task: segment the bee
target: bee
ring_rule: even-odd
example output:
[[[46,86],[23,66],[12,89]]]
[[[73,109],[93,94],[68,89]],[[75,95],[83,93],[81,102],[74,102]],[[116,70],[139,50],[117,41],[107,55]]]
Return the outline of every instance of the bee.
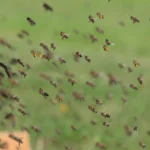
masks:
[[[133,63],[135,67],[139,67],[140,65],[140,63],[135,60],[134,59]]]
[[[96,14],[99,18],[100,19],[104,19],[104,15],[99,12]]]
[[[125,68],[125,65],[120,63],[117,65],[121,68]]]
[[[59,60],[61,64],[64,63],[66,63],[66,60],[64,58],[60,57],[59,57],[58,61]]]
[[[85,60],[88,62],[91,62],[91,59],[87,56],[85,56]]]
[[[49,51],[49,50],[48,46],[43,43],[40,43],[40,45],[44,50]]]
[[[80,94],[82,93],[74,92],[72,93],[73,97],[77,100],[81,100],[80,101],[82,100],[83,102],[85,100],[83,95]]]
[[[90,38],[92,41],[92,43],[99,41],[98,40],[95,36],[91,34],[90,37]]]
[[[64,39],[68,39],[69,37],[69,35],[64,33],[65,32],[60,32],[60,34],[63,40]]]
[[[19,106],[23,108],[27,108],[26,107],[25,105],[20,103]]]
[[[17,59],[18,63],[23,67],[25,66],[23,62],[19,59]]]
[[[96,31],[102,34],[104,34],[104,30],[98,27],[96,27]]]
[[[129,102],[128,101],[127,99],[122,97],[121,100],[125,103]]]
[[[140,22],[139,19],[135,18],[137,17],[131,16],[130,19],[134,22],[132,23],[137,23],[135,22],[139,23]]]
[[[65,150],[71,150],[73,149],[67,146],[65,146]]]
[[[91,87],[94,88],[96,87],[96,85],[89,81],[87,81],[86,84]]]
[[[146,144],[142,143],[144,142],[139,142],[139,146],[144,149],[145,148],[147,147]]]
[[[57,104],[56,100],[52,99],[50,99],[51,103],[55,105],[56,104]]]
[[[101,106],[103,105],[103,102],[100,100],[96,98],[96,104],[97,104]]]
[[[36,51],[32,50],[31,52],[34,57],[34,58],[38,56],[37,55]]]
[[[18,112],[19,112],[24,116],[29,114],[20,108],[18,108]]]
[[[29,129],[23,126],[20,126],[20,127],[22,131],[26,131],[26,132],[30,133]]]
[[[88,109],[95,113],[97,113],[96,109],[92,106],[90,105],[89,104]]]
[[[23,70],[19,70],[19,72],[21,75],[21,77],[24,76],[24,79],[27,75]]]
[[[137,126],[134,126],[133,131],[137,131]]]
[[[115,76],[110,73],[107,75],[109,80],[109,85],[115,85],[119,82]]]
[[[77,131],[76,127],[73,125],[71,125],[71,127],[73,131]]]
[[[91,69],[90,74],[93,78],[99,78],[100,77],[99,73],[93,70],[92,71]]]
[[[60,135],[63,133],[61,131],[57,129],[56,132],[59,136]]]
[[[16,118],[14,114],[12,113],[8,113],[5,115],[5,119],[6,119],[11,121],[12,127],[15,127],[16,125]]]
[[[107,46],[111,45],[111,42],[107,39],[106,38],[105,42]]]
[[[96,143],[96,147],[97,147],[104,150],[106,149],[106,146],[105,145],[98,142]]]
[[[69,78],[68,81],[69,82],[73,85],[72,86],[77,83],[76,82],[74,79]]]
[[[125,125],[124,128],[125,131],[128,136],[131,136],[132,135],[132,131],[130,127],[127,125]]]
[[[66,70],[64,74],[68,77],[73,78],[75,75],[72,73],[67,71]]]
[[[53,12],[53,8],[49,5],[47,3],[43,3],[43,6],[46,11],[50,11]]]
[[[103,45],[104,52],[105,51],[109,51],[108,46],[107,45]]]
[[[49,96],[49,94],[45,92],[41,87],[39,90],[39,92],[43,97],[44,95],[44,99],[45,98]]]
[[[2,67],[5,71],[6,75],[7,73],[8,78],[12,78],[12,75],[8,68],[4,63],[0,62],[0,67]]]
[[[77,51],[75,54],[77,57],[82,57],[82,54],[81,53]]]
[[[24,37],[24,35],[20,33],[16,35],[21,39],[25,38]]]
[[[56,89],[57,85],[56,82],[55,82],[51,80],[49,81],[51,85],[53,85]]]
[[[16,96],[12,95],[10,97],[11,100],[14,100],[18,102],[20,101],[20,98]]]
[[[58,102],[63,102],[63,98],[58,95],[56,95],[56,100],[57,98]]]
[[[56,48],[56,45],[53,43],[51,43],[51,47],[53,50],[53,52]]]
[[[19,143],[20,144],[18,145],[23,144],[22,138],[20,138],[12,134],[9,134],[9,137]]]
[[[105,118],[110,118],[110,115],[107,113],[102,112],[101,115]]]
[[[103,126],[108,127],[110,126],[108,122],[103,122]]]
[[[92,120],[90,121],[92,125],[96,125],[98,123],[94,120]]]
[[[137,79],[141,85],[142,83],[143,85],[143,80],[141,76],[140,75]]]
[[[138,89],[135,85],[131,84],[130,83],[129,87],[135,90],[139,90]]]
[[[88,19],[89,17],[89,22],[90,22],[94,23],[96,19],[97,18],[93,18],[90,14],[89,16]]]
[[[23,30],[21,31],[24,35],[29,36],[29,33],[27,31]]]
[[[31,126],[31,129],[38,133],[42,132],[41,131],[39,127],[35,126]]]
[[[27,21],[31,24],[30,25],[34,26],[36,23],[29,17],[27,17]]]

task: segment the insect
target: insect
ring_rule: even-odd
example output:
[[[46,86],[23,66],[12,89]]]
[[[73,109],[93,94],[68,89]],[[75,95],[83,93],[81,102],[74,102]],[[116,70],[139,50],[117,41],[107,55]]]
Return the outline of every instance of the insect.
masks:
[[[91,62],[91,59],[87,56],[85,56],[85,60],[88,62]]]
[[[99,41],[98,40],[95,36],[91,34],[89,38],[92,40],[92,43]]]
[[[96,125],[98,123],[94,120],[92,120],[90,121],[92,125]]]
[[[25,30],[20,31],[24,34],[24,35],[29,36],[29,33]]]
[[[101,106],[103,105],[103,102],[100,100],[96,98],[96,104],[97,104]]]
[[[4,63],[0,62],[0,66],[4,69],[6,74],[7,74],[8,78],[12,78],[12,75],[8,69],[8,68]]]
[[[31,126],[31,129],[38,133],[42,132],[41,131],[39,127],[35,126]]]
[[[108,127],[110,126],[108,122],[103,122],[103,126]]]
[[[134,60],[133,63],[135,67],[139,67],[140,65],[140,63],[138,61]]]
[[[117,65],[121,68],[125,68],[125,64],[118,63],[120,64]]]
[[[89,105],[88,108],[89,109],[93,112],[96,113],[98,112],[96,110],[93,106]]]
[[[103,45],[104,52],[105,51],[109,51],[108,46],[107,45]]]
[[[141,85],[142,83],[143,85],[143,80],[141,76],[140,75],[137,79]]]
[[[96,29],[96,31],[102,34],[104,34],[104,30],[99,27],[94,28]]]
[[[62,65],[63,62],[64,63],[66,63],[65,59],[61,57],[58,58],[60,59],[58,59]]]
[[[24,79],[27,75],[23,70],[19,70],[19,72],[21,75],[21,77],[24,76]]]
[[[30,25],[34,26],[36,24],[35,21],[34,21],[29,17],[27,17],[27,21],[31,24]]]
[[[82,57],[82,54],[81,53],[77,51],[76,53],[75,53],[77,57]]]
[[[124,128],[125,131],[128,136],[131,136],[132,135],[132,131],[130,127],[127,125],[125,125]]]
[[[77,83],[76,82],[74,79],[69,78],[68,81],[69,82],[73,85],[72,86]]]
[[[48,46],[43,43],[40,43],[40,45],[44,50],[49,51],[49,50]]]
[[[58,102],[63,102],[63,98],[58,95],[56,95],[56,100],[57,98]]]
[[[73,96],[76,100],[79,100],[82,101],[80,100],[84,101],[85,100],[83,95],[82,94],[77,92],[73,92],[72,94]]]
[[[43,97],[44,95],[44,99],[45,98],[49,96],[49,94],[45,92],[41,87],[39,90],[39,92]]]
[[[86,84],[90,87],[95,88],[97,86],[95,84],[89,81],[86,81]]]
[[[12,124],[12,127],[15,127],[16,125],[16,118],[14,114],[12,113],[8,113],[5,115],[5,119],[10,120]]]
[[[139,127],[135,126],[134,125],[133,131],[137,131],[137,128]]]
[[[53,43],[51,43],[51,47],[53,50],[53,52],[56,48],[56,45]]]
[[[142,143],[144,142],[139,142],[139,146],[144,149],[145,148],[147,147],[146,144]]]
[[[101,115],[105,118],[110,118],[110,115],[107,113],[102,112]]]
[[[128,73],[134,72],[133,71],[133,69],[129,67],[128,68]]]
[[[71,125],[71,127],[73,131],[77,131],[76,127],[73,125]]]
[[[106,146],[105,145],[98,142],[96,143],[96,147],[97,147],[104,150],[106,149]]]
[[[20,108],[18,108],[18,112],[19,112],[24,116],[29,114]]]
[[[56,89],[57,85],[56,82],[55,82],[51,80],[49,81],[51,85],[53,85]]]
[[[135,22],[139,23],[140,22],[139,19],[135,18],[137,17],[131,16],[130,19],[134,22],[132,23],[137,23]]]
[[[89,22],[90,22],[94,23],[96,19],[97,18],[93,18],[90,14],[89,16],[88,19],[89,17]]]
[[[69,34],[67,34],[63,32],[60,33],[60,34],[63,40],[64,39],[68,39],[69,38]]]
[[[53,8],[49,5],[47,3],[43,3],[43,6],[46,11],[50,11],[53,12]]]
[[[12,95],[10,97],[11,100],[19,102],[20,100],[20,98],[16,96]]]
[[[73,149],[67,146],[65,146],[65,150],[71,150]]]
[[[20,146],[21,143],[22,145],[23,143],[22,139],[12,134],[9,134],[9,137],[14,140],[18,142]]]
[[[37,58],[37,52],[33,50],[31,52],[35,59],[36,56]]]
[[[105,42],[107,46],[111,45],[111,42],[107,39],[106,38]]]
[[[92,77],[95,78],[95,79],[100,77],[99,73],[93,70],[92,70],[89,72]]]
[[[100,19],[104,19],[104,15],[99,12],[96,14],[99,18]]]
[[[131,84],[130,83],[129,87],[135,90],[139,90],[138,89],[135,85]]]
[[[25,66],[23,62],[19,59],[17,59],[18,63],[23,67]]]
[[[122,97],[121,100],[125,103],[129,102],[128,101],[127,99]]]

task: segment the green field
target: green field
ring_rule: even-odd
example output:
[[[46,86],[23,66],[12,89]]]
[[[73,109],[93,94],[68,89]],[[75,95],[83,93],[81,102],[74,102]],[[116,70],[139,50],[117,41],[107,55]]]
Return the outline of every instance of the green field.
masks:
[[[9,105],[12,101],[1,97],[1,102],[4,106],[0,114],[0,121],[4,121],[8,125],[4,127],[0,126],[0,130],[20,130],[20,125],[24,126],[30,129],[30,133],[33,150],[38,150],[36,141],[40,138],[45,139],[44,150],[62,150],[67,146],[72,147],[72,150],[95,150],[100,149],[94,145],[98,142],[104,144],[108,150],[138,150],[142,149],[139,145],[139,140],[147,145],[147,149],[149,149],[149,142],[150,138],[147,133],[150,128],[150,119],[149,115],[150,111],[149,93],[150,71],[149,65],[150,61],[149,41],[150,37],[150,30],[149,11],[150,1],[146,0],[111,0],[108,4],[108,0],[78,0],[74,1],[66,0],[61,1],[55,0],[44,0],[53,7],[54,12],[46,12],[42,6],[43,2],[42,0],[8,0],[0,0],[0,38],[3,38],[16,49],[12,50],[0,45],[0,52],[1,56],[0,61],[4,63],[11,68],[12,72],[16,72],[19,76],[14,78],[19,82],[19,86],[11,86],[6,75],[3,80],[3,84],[2,88],[6,89],[20,98],[20,103],[24,104],[29,115],[25,117],[16,110],[20,107],[17,102],[13,102],[14,110],[10,109]],[[51,42],[55,43],[57,47],[54,52],[54,58],[49,61],[38,58],[34,58],[30,51],[34,49],[43,53],[43,49],[38,45],[42,42],[50,47]],[[108,72],[114,74],[127,88],[129,95],[125,96],[122,91],[119,84],[113,86],[109,86],[107,76]],[[8,121],[2,118],[8,112],[13,112],[17,118],[16,127],[12,128]],[[72,54],[78,51],[92,59],[89,64],[83,57],[79,62],[75,62]],[[32,69],[23,68],[20,64],[12,65],[9,63],[12,58],[20,58],[26,64],[31,65]],[[40,77],[41,72],[48,75],[59,85],[56,89],[47,81]],[[64,75],[65,70],[75,74],[74,80],[78,83],[73,86],[68,82],[68,77]],[[84,94],[85,101],[76,101],[72,95],[75,90]],[[116,45],[109,47],[109,51],[104,51],[103,46],[107,38]],[[29,36],[22,39],[18,39],[17,34],[23,29],[29,32]],[[50,98],[56,99],[57,94],[63,96],[63,102],[59,102],[55,105],[51,103]],[[92,70],[105,74],[97,79],[92,78],[89,73]],[[84,34],[93,34],[99,40],[93,44],[89,38],[84,38]],[[127,68],[120,69],[118,66],[119,62],[134,69],[132,73],[128,73]],[[46,99],[39,94],[39,88],[43,88],[50,96]],[[132,136],[128,136],[123,128],[128,124],[133,132]],[[60,31],[70,34],[68,40],[61,40]],[[141,73],[144,78],[144,85],[143,87],[138,83],[137,78]],[[31,129],[31,124],[40,127],[42,133],[37,133]],[[89,23],[88,16],[91,15],[98,18],[94,24]],[[36,26],[31,26],[25,18],[30,17],[36,22]],[[102,106],[97,105],[93,97],[100,98],[104,102]],[[140,23],[132,23],[129,16],[136,16],[140,21]],[[25,70],[27,74],[27,78],[22,78],[17,70]],[[97,86],[93,89],[86,85],[86,81],[91,81]],[[111,117],[107,119],[103,118],[99,113],[104,112],[109,113]],[[62,57],[66,59],[67,64],[60,64],[57,57]],[[61,112],[62,104],[68,105],[68,112]],[[98,112],[97,114],[88,109],[89,104],[94,106]],[[95,27],[104,28],[104,34],[97,33]],[[105,18],[99,19],[96,15],[97,11],[103,13]],[[139,90],[134,90],[129,87],[131,83],[137,85]],[[139,67],[135,68],[132,60],[136,60],[140,63]],[[104,121],[111,123],[109,128],[102,125]],[[105,96],[110,92],[113,96],[111,101]],[[129,99],[127,104],[122,102],[121,97]],[[90,123],[91,119],[98,122],[95,126]],[[72,131],[71,127],[72,123],[77,129],[77,131]],[[119,25],[120,20],[126,23],[124,27]],[[63,95],[58,93],[62,88],[65,92]],[[59,130],[63,133],[59,136],[55,130]],[[56,62],[59,67],[55,67],[51,62]],[[134,126],[138,127],[138,131],[133,131]],[[79,30],[79,34],[75,34],[74,29]],[[5,71],[0,67],[0,73]],[[26,42],[32,40],[31,45]],[[58,83],[60,78],[63,83]]]

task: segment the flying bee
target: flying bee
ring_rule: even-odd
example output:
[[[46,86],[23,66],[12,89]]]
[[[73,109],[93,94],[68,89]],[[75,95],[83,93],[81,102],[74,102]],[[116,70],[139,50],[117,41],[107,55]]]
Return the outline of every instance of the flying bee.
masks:
[[[95,78],[95,79],[100,77],[99,73],[93,70],[92,70],[89,72],[92,77]]]
[[[16,118],[14,114],[12,113],[8,113],[5,115],[5,119],[6,119],[10,121],[11,121],[12,127],[15,127],[16,125]]]
[[[94,88],[95,88],[96,85],[89,81],[86,81],[86,84],[91,87]]]
[[[100,19],[104,19],[104,15],[99,12],[96,14],[99,18]]]
[[[138,89],[135,85],[131,84],[129,85],[130,87],[131,88],[135,90],[139,90]]]
[[[14,101],[14,100],[18,102],[20,101],[20,98],[16,96],[12,95],[10,95],[10,99]]]
[[[104,34],[104,30],[98,27],[96,27],[96,31],[102,34]]]
[[[106,38],[105,42],[107,46],[111,45],[111,42],[107,39]]]
[[[38,56],[37,55],[36,51],[32,50],[31,52],[34,57],[34,58]]]
[[[31,126],[31,129],[38,133],[42,132],[41,131],[39,127],[35,126]]]
[[[96,109],[92,106],[90,105],[89,104],[88,109],[95,113],[97,113]]]
[[[64,39],[68,39],[69,38],[69,34],[67,34],[63,32],[60,33],[60,34],[63,40]]]
[[[127,99],[122,97],[121,100],[125,103],[129,102],[128,101]]]
[[[133,70],[133,69],[129,67],[128,66],[128,71],[129,73],[134,71]]]
[[[127,125],[125,125],[124,128],[125,131],[128,136],[131,136],[132,135],[132,131],[130,127]]]
[[[82,57],[82,54],[81,53],[77,51],[76,53],[75,53],[77,57]]]
[[[27,108],[26,107],[25,105],[20,103],[19,106],[23,108]]]
[[[20,144],[18,145],[23,144],[22,138],[20,138],[12,134],[9,134],[9,137],[19,143]]]
[[[17,36],[21,39],[25,38],[24,37],[24,35],[20,33],[18,33]]]
[[[29,33],[27,31],[23,30],[21,31],[24,35],[29,36]]]
[[[22,131],[26,131],[26,132],[30,133],[29,129],[27,127],[21,126],[20,127]]]
[[[58,102],[63,102],[63,98],[58,95],[56,95],[56,100],[57,98]]]
[[[139,67],[140,65],[140,63],[138,61],[134,60],[133,63],[135,67]]]
[[[103,126],[108,127],[110,126],[108,122],[103,122]]]
[[[104,52],[105,51],[109,51],[108,46],[107,45],[103,45]]]
[[[118,63],[120,64],[117,65],[121,68],[125,68],[125,64]]]
[[[96,125],[98,123],[94,120],[92,120],[90,121],[92,125]]]
[[[65,146],[65,150],[71,150],[73,149],[67,146]]]
[[[68,81],[69,82],[73,85],[72,86],[77,83],[76,82],[74,79],[69,78]]]
[[[147,147],[146,144],[142,143],[144,142],[139,142],[139,146],[144,149],[145,148]]]
[[[49,96],[48,93],[47,93],[41,88],[40,87],[39,92],[43,97],[44,95],[44,99],[45,98]]]
[[[51,85],[53,85],[56,89],[57,85],[56,82],[55,82],[51,80],[49,81]]]
[[[24,116],[29,114],[20,108],[18,108],[18,112],[19,112]]]
[[[90,14],[89,16],[88,19],[89,17],[89,22],[90,22],[94,23],[96,19],[97,18],[93,18]]]
[[[91,34],[89,38],[92,40],[92,43],[99,41],[98,40],[95,36]]]
[[[43,3],[43,6],[46,11],[50,11],[53,12],[53,8],[49,5],[47,3]]]
[[[137,23],[135,22],[139,23],[140,22],[139,19],[135,18],[137,17],[131,16],[130,19],[134,22],[132,23]]]
[[[134,126],[133,131],[137,131],[137,126]]]
[[[19,70],[19,74],[20,72],[21,76],[24,76],[24,79],[27,75],[23,70]]]
[[[23,62],[19,59],[17,59],[18,63],[23,67],[25,66]]]
[[[53,50],[53,52],[56,48],[56,45],[53,43],[51,43],[51,47]]]
[[[100,100],[96,98],[96,104],[97,104],[101,106],[103,105],[103,102]]]
[[[110,118],[110,115],[107,113],[102,112],[101,115],[105,118]]]
[[[106,146],[105,145],[98,142],[96,143],[96,147],[97,147],[104,150],[106,149]]]
[[[72,78],[75,76],[74,74],[68,71],[65,71],[64,75],[65,73],[65,76]]]
[[[63,62],[64,63],[66,63],[65,59],[61,57],[58,58],[60,59],[58,59],[62,65]]]
[[[77,128],[73,125],[71,125],[71,129],[74,131],[77,131]]]
[[[140,75],[137,79],[141,85],[142,83],[143,85],[143,80],[141,76]]]
[[[85,56],[85,60],[88,62],[91,62],[91,59],[87,56]]]
[[[49,50],[48,46],[43,43],[40,43],[40,45],[44,50],[49,51]]]
[[[34,26],[36,23],[29,17],[27,17],[27,21],[31,24],[30,25]]]

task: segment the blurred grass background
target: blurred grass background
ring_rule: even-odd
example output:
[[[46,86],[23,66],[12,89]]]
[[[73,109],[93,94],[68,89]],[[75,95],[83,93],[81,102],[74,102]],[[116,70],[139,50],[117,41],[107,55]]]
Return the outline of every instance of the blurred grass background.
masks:
[[[16,109],[12,112],[17,116],[17,125],[14,129],[19,130],[21,125],[28,127],[32,125],[36,125],[40,127],[42,133],[36,133],[31,130],[31,141],[33,149],[39,149],[35,147],[38,139],[43,137],[48,140],[46,150],[56,150],[65,149],[64,146],[67,145],[79,150],[96,150],[95,143],[98,142],[103,143],[110,150],[115,150],[119,149],[126,150],[141,149],[138,144],[140,140],[148,144],[150,139],[146,133],[150,125],[149,111],[150,106],[149,97],[149,72],[150,55],[149,46],[150,31],[149,24],[149,11],[150,1],[146,0],[119,0],[111,0],[108,4],[108,0],[78,0],[74,1],[64,0],[63,1],[53,0],[41,1],[43,0],[0,0],[0,36],[6,40],[15,47],[15,50],[10,50],[6,47],[0,46],[0,52],[3,56],[0,60],[8,65],[11,58],[20,58],[23,62],[32,66],[31,70],[27,71],[27,78],[17,78],[19,86],[11,88],[6,76],[3,87],[8,89],[17,96],[21,98],[21,102],[25,104],[30,115],[29,117],[23,117]],[[138,85],[137,78],[140,74],[144,74],[144,88],[140,88],[139,92],[129,88],[128,104],[124,104],[121,100],[121,97],[124,97],[119,85],[109,87],[107,80],[103,77],[96,79],[91,78],[89,73],[92,69],[100,72],[111,73],[115,75],[127,86],[131,83]],[[36,49],[42,52],[42,48],[38,45],[42,42],[49,46],[51,42],[56,43],[57,47],[53,54],[66,58],[67,64],[60,65],[58,69],[50,62],[44,60],[36,59],[30,53],[32,49]],[[63,104],[68,105],[68,110],[66,113],[61,111],[62,104],[58,102],[55,106],[50,102],[50,98],[54,98],[61,87],[65,92]],[[56,82],[58,77],[63,80],[63,84],[60,84],[56,89],[40,77],[40,73],[44,73],[51,76]],[[91,58],[91,63],[87,63],[84,59],[78,63],[74,62],[72,55],[77,50]],[[135,68],[133,73],[129,74],[127,69],[120,69],[117,63],[122,63],[134,69],[133,62],[135,59],[140,62],[141,66],[139,68]],[[110,128],[106,128],[102,124],[104,120],[100,115],[101,111],[106,111],[111,114],[110,124]],[[125,123],[132,127],[138,125],[138,132],[134,133],[131,137],[127,136],[124,130]],[[103,20],[97,19],[94,24],[88,22],[88,15],[96,16],[96,12],[103,12],[105,19]],[[72,87],[67,80],[68,78],[63,74],[67,70],[75,74],[76,85]],[[72,95],[73,91],[83,92],[85,96],[85,102],[75,101]],[[116,45],[111,46],[109,52],[104,52],[103,47],[106,37]],[[22,29],[27,30],[30,34],[28,38],[20,39],[16,36]],[[88,39],[84,38],[83,34],[93,34],[98,38],[98,42],[93,43]],[[39,88],[42,88],[49,93],[49,99],[44,99],[38,92]],[[41,5],[46,2],[53,7],[54,12],[46,12]],[[93,96],[101,98],[103,102],[103,107],[97,106],[92,98]],[[70,33],[69,40],[61,40],[60,33],[62,30],[66,33]],[[98,114],[94,114],[88,109],[88,105],[96,105],[96,109],[98,110]],[[92,81],[96,84],[96,88],[92,89],[84,84],[87,81]],[[1,121],[6,112],[11,111],[7,104],[1,112]],[[130,18],[131,15],[139,18],[140,24],[133,24]],[[33,28],[25,18],[30,17],[37,23]],[[10,66],[15,73],[22,68],[18,65]],[[104,29],[104,35],[95,31],[96,26]],[[108,100],[106,96],[109,91],[113,94],[112,100]],[[1,130],[15,130],[8,126],[6,127],[0,127]],[[74,132],[70,127],[73,123],[78,130]],[[125,21],[125,27],[121,27],[118,23],[120,21]],[[98,123],[94,126],[89,122],[95,119]],[[61,135],[56,134],[56,128],[62,131]],[[75,28],[80,32],[77,36],[74,32]],[[31,45],[27,44],[27,40],[33,40]],[[83,139],[83,136],[87,136],[87,139]],[[19,107],[15,103],[15,108]],[[53,142],[55,138],[57,143]],[[6,104],[11,103],[6,101]],[[136,122],[134,117],[137,118]]]

